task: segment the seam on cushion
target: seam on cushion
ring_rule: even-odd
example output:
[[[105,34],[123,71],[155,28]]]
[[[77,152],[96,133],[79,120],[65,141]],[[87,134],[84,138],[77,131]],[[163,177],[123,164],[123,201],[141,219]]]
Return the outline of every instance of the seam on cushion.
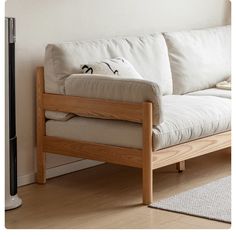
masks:
[[[162,135],[170,134],[176,132],[190,129],[194,129],[202,126],[198,125],[197,126],[189,127],[181,129],[172,130],[169,132],[160,133],[162,132],[158,133]],[[223,120],[214,120],[218,123]],[[157,126],[154,126],[154,129],[158,130]],[[228,124],[231,124],[231,120],[230,123]]]
[[[189,93],[183,95],[190,96],[208,96],[220,98],[227,99],[231,99],[231,94],[230,97],[227,97],[219,95],[213,95],[199,94],[187,94]]]
[[[132,84],[136,83],[141,84],[147,86],[153,86],[155,83],[159,89],[159,85],[155,82],[150,81],[143,79],[137,79],[133,78],[129,79],[130,78],[119,79],[119,77],[116,78],[107,76],[108,75],[104,75],[104,77],[107,77],[107,79],[103,78],[99,78],[98,80],[107,81],[110,79],[110,81],[115,82],[113,83],[121,82],[132,83]],[[84,74],[72,74],[67,77],[71,76],[82,75]],[[92,80],[96,80],[94,79],[96,78],[92,79]],[[82,79],[86,80],[83,78],[82,78]],[[102,74],[101,77],[103,76]]]
[[[224,132],[229,131],[231,131],[231,128],[227,128],[222,131],[222,129],[218,131],[214,131],[213,133],[208,133],[204,134],[200,133],[202,134],[199,136],[194,137],[190,138],[191,139],[196,139],[207,136],[210,136],[210,134],[215,134]],[[188,140],[190,139],[188,138],[182,138],[182,140]],[[159,139],[161,137],[157,135]],[[163,134],[165,136],[168,134]],[[182,135],[181,133],[180,135]],[[192,137],[192,134],[191,135]]]
[[[176,141],[172,141],[168,144],[160,144],[159,140],[157,138],[156,141],[157,143],[155,147],[154,151],[159,150],[170,147],[180,144],[184,144],[183,143],[192,141],[207,137],[218,134],[222,133],[222,131],[221,131],[217,131],[212,134],[201,134],[200,136],[189,138],[182,138],[182,140],[181,141],[177,141],[177,144]],[[230,129],[226,129],[228,130],[223,131],[224,132],[230,131]],[[155,139],[153,136],[153,145],[155,141],[154,139]]]

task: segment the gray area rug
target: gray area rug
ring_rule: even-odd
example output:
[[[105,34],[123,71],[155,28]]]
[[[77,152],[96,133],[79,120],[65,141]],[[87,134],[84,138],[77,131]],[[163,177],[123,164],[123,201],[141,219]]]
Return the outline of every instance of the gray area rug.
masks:
[[[215,181],[207,184],[173,196],[159,201],[150,205],[149,207],[170,211],[175,212],[186,214],[190,215],[209,219],[229,223],[231,223],[231,176],[227,176],[229,177],[222,178]]]

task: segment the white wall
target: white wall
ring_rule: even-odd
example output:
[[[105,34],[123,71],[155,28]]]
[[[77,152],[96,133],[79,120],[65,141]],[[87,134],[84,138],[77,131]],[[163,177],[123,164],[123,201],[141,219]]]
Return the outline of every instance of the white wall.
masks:
[[[199,28],[223,25],[229,22],[230,10],[229,0],[39,0],[8,0],[6,3],[6,16],[16,17],[17,27],[16,63],[17,111],[18,158],[18,174],[21,178],[21,182],[26,183],[34,178],[35,155],[35,68],[39,65],[43,65],[44,49],[46,44],[50,42],[65,41],[89,38],[98,38],[119,35],[132,35],[142,33],[161,31],[169,31],[186,29]],[[63,157],[57,158],[51,156],[47,161],[48,167],[54,167],[62,164],[69,160]],[[81,164],[76,164],[78,169]],[[70,163],[76,160],[70,159]],[[59,170],[64,170],[61,166]]]

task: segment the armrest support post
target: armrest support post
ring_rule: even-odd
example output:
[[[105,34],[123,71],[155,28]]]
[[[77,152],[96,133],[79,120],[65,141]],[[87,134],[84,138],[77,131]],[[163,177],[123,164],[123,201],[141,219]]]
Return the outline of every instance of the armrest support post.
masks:
[[[37,136],[36,140],[37,144],[37,175],[36,179],[38,183],[42,184],[46,182],[46,167],[45,154],[43,150],[43,139],[45,135],[45,111],[43,102],[44,86],[44,71],[43,67],[39,67],[38,69],[37,67],[36,80],[36,117],[37,129],[36,127]]]

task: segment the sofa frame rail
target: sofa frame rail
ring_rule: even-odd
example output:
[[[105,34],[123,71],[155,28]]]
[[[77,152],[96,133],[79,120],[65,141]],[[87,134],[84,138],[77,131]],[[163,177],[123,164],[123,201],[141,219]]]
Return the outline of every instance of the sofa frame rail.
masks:
[[[185,160],[189,159],[222,149],[226,148],[231,146],[231,132],[226,132],[203,138],[153,152],[152,143],[152,103],[147,101],[142,103],[131,103],[116,101],[100,99],[87,98],[75,96],[69,96],[45,93],[44,88],[44,67],[38,67],[36,74],[36,96],[37,110],[36,108],[37,118],[37,183],[42,184],[46,183],[46,160],[45,153],[51,153],[106,162],[134,167],[142,169],[143,185],[143,204],[150,204],[153,199],[153,170],[165,166],[176,163],[179,171],[185,170]],[[73,113],[85,116],[100,118],[121,120],[142,123],[143,144],[142,149],[115,146],[61,138],[59,137],[46,136],[45,123],[45,110]]]

